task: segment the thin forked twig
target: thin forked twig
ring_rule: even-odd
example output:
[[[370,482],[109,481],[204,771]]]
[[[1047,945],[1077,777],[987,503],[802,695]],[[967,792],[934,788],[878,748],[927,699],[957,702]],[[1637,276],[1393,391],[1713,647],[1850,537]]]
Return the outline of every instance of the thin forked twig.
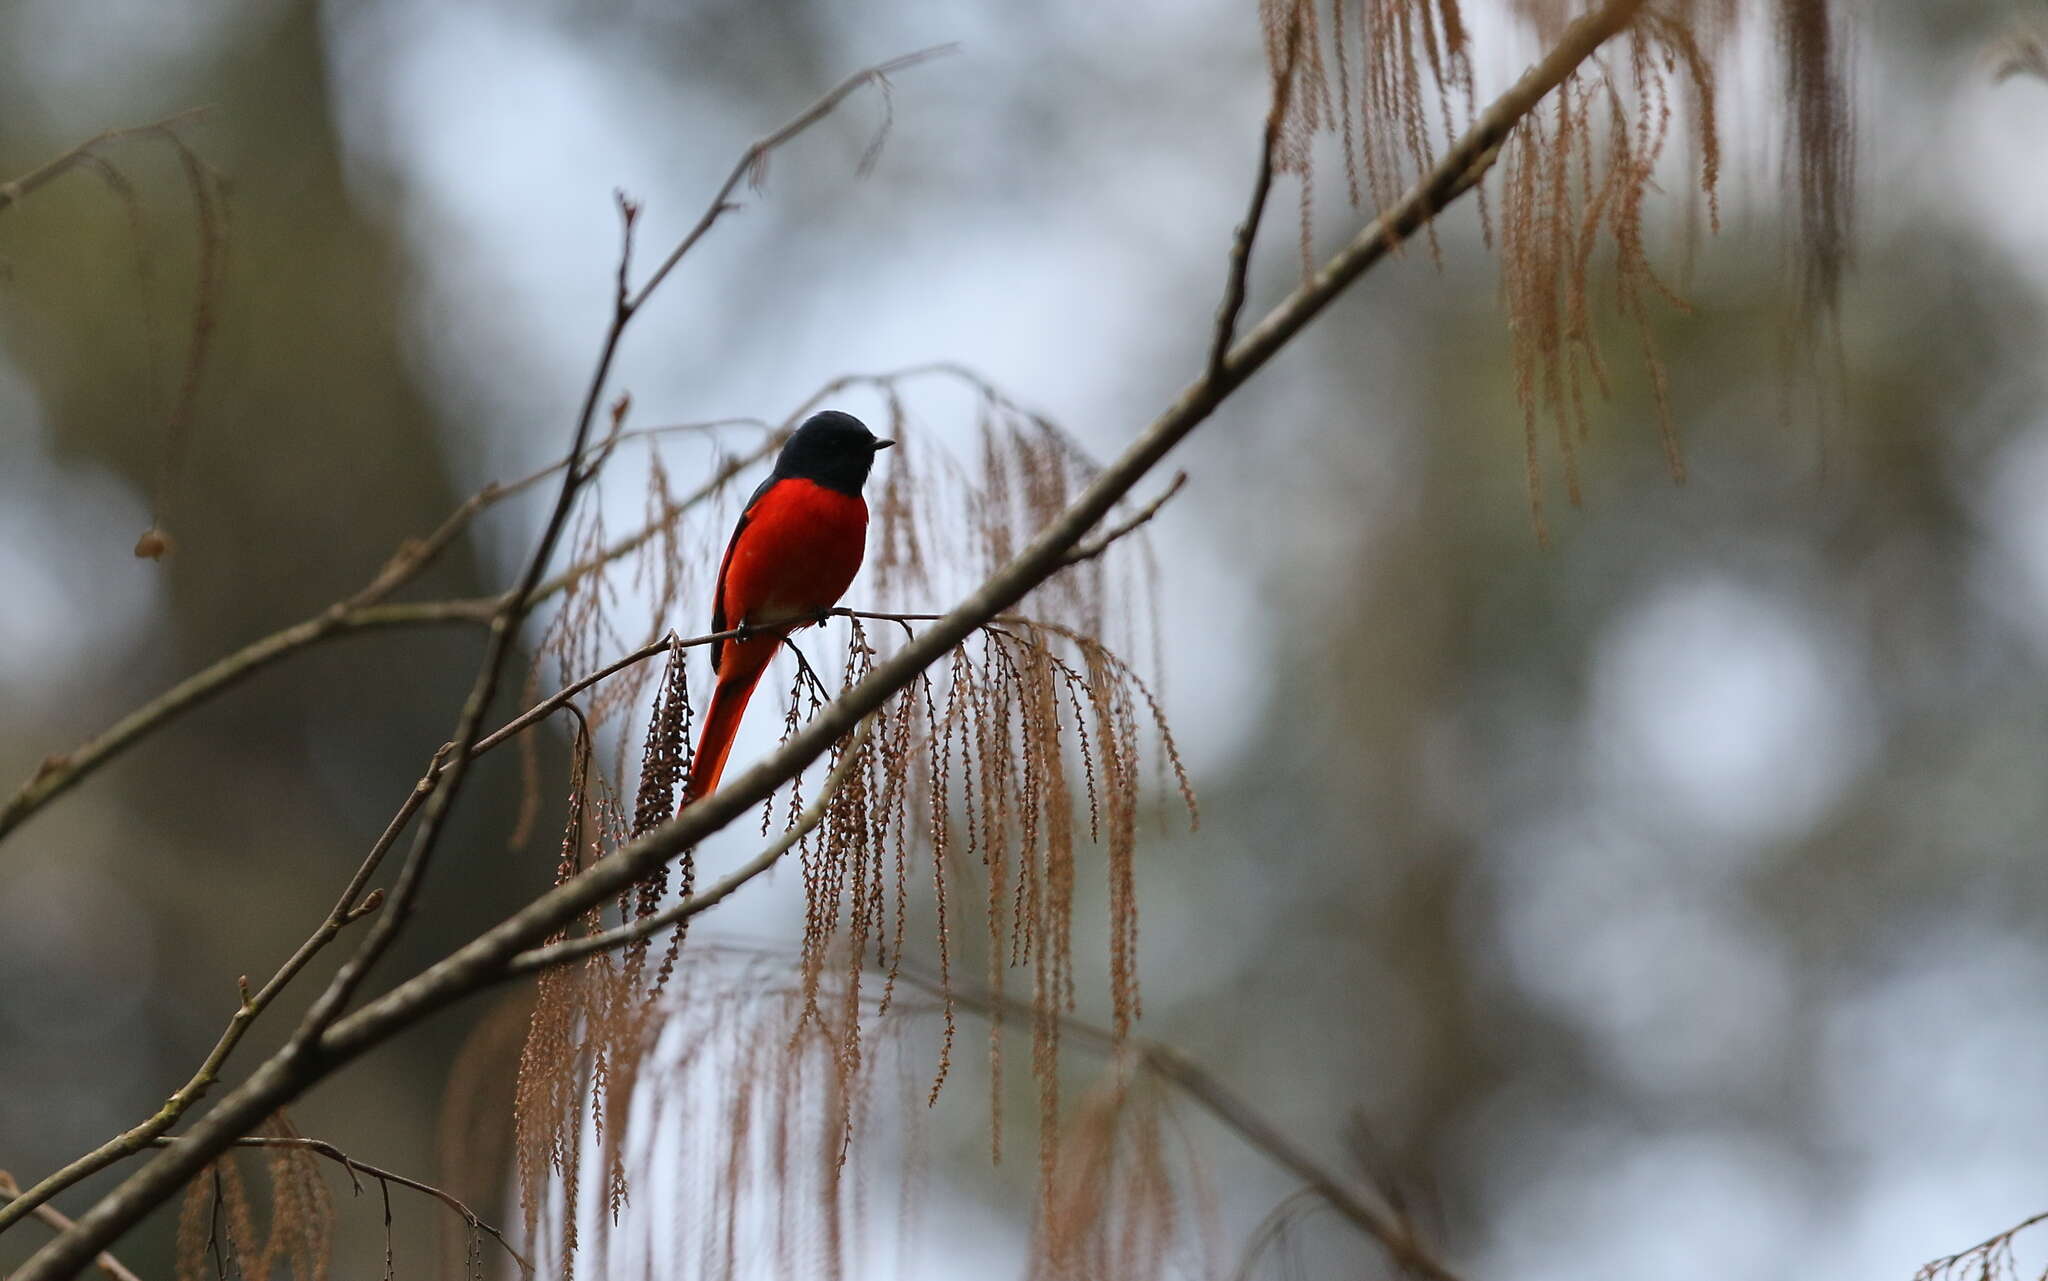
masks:
[[[0,183],[0,211],[4,211],[73,168],[92,161],[98,148],[109,143],[132,137],[153,136],[174,136],[177,128],[202,116],[212,108],[201,106],[180,111],[145,125],[108,129],[76,145],[20,177]]]
[[[1205,375],[1211,380],[1222,377],[1226,358],[1235,339],[1238,318],[1246,298],[1251,256],[1274,178],[1275,155],[1293,87],[1302,24],[1298,16],[1290,25],[1284,70],[1277,82],[1264,129],[1256,172],[1246,217],[1237,228],[1230,255],[1224,294],[1218,309]]]
[[[956,46],[947,43],[910,53],[862,70],[844,81],[782,127],[748,147],[699,220],[654,271],[643,286],[624,301],[628,311],[637,309],[709,230],[721,215],[738,207],[730,199],[741,183],[760,171],[769,155],[829,115],[848,97],[868,84],[887,85],[887,76],[949,52]]]
[[[1064,558],[1063,566],[1073,566],[1099,557],[1115,543],[1144,526],[1183,488],[1189,478],[1185,471],[1178,471],[1168,486],[1160,495],[1127,519],[1108,529],[1098,536],[1079,545]]]
[[[532,1275],[535,1269],[530,1261],[509,1242],[500,1229],[481,1217],[464,1202],[442,1188],[352,1157],[334,1144],[325,1140],[298,1136],[249,1136],[237,1140],[233,1146],[251,1148],[292,1148],[305,1150],[340,1164],[347,1171],[356,1194],[361,1192],[360,1175],[365,1175],[383,1184],[395,1184],[434,1197],[459,1215],[470,1228],[489,1234],[526,1275]],[[155,1147],[171,1147],[179,1141],[177,1137],[160,1137],[152,1141]]]

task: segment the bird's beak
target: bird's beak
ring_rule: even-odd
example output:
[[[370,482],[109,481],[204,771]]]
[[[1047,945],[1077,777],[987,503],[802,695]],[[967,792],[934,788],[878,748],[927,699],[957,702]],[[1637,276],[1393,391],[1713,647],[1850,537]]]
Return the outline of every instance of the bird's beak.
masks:
[[[875,452],[892,447],[896,442],[888,439],[876,439],[870,448]]]

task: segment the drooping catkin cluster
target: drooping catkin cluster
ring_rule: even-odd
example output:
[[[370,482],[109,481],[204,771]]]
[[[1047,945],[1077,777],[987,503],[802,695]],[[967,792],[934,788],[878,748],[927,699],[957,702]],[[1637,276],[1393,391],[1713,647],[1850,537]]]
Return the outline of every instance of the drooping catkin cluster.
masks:
[[[175,1274],[179,1281],[210,1281],[219,1276],[268,1278],[282,1271],[297,1281],[322,1281],[329,1276],[336,1207],[320,1170],[320,1159],[305,1147],[275,1146],[256,1149],[231,1149],[207,1166],[188,1186],[180,1209],[175,1248]],[[260,1165],[267,1183],[268,1219],[261,1230],[257,1227],[262,1206],[243,1169],[244,1160]],[[258,1136],[297,1140],[301,1137],[284,1113],[278,1112],[258,1132]]]
[[[1646,216],[1679,106],[1685,112],[1691,171],[1681,216],[1690,220],[1703,202],[1710,226],[1718,228],[1721,160],[1716,65],[1747,17],[1770,23],[1781,53],[1788,112],[1785,152],[1796,198],[1796,270],[1805,342],[1819,341],[1832,319],[1848,255],[1853,147],[1842,35],[1828,0],[1645,0],[1625,32],[1580,66],[1540,109],[1522,119],[1503,146],[1493,193],[1479,191],[1482,226],[1499,257],[1516,395],[1522,409],[1531,517],[1542,537],[1545,439],[1550,439],[1571,502],[1580,501],[1577,447],[1589,432],[1588,391],[1607,396],[1612,382],[1600,338],[1600,318],[1611,310],[1638,344],[1669,469],[1681,481],[1684,470],[1666,373],[1653,338],[1651,301],[1688,308],[1652,267],[1646,245]],[[1283,113],[1274,151],[1275,170],[1301,179],[1303,272],[1311,267],[1309,214],[1317,136],[1338,135],[1352,201],[1383,209],[1436,164],[1446,144],[1477,118],[1472,36],[1459,0],[1260,0],[1267,54]],[[1572,20],[1601,6],[1592,0],[1514,0],[1513,8],[1547,48]]]
[[[1375,208],[1390,207],[1412,180],[1436,162],[1439,133],[1447,144],[1476,111],[1470,39],[1460,0],[1329,0],[1326,14],[1315,0],[1260,0],[1260,16],[1268,61],[1284,111],[1274,148],[1274,173],[1295,176],[1300,184],[1300,248],[1304,278],[1313,270],[1312,237],[1314,146],[1320,133],[1336,133],[1341,140],[1348,198],[1354,206],[1369,202]],[[1433,226],[1428,232],[1433,257],[1438,249]]]
[[[660,997],[638,1003],[653,1016],[633,1022],[635,1041],[613,1036],[604,1043],[611,1082],[628,1062],[636,1086],[602,1117],[633,1177],[632,1195],[658,1208],[648,1214],[624,1215],[623,1200],[593,1207],[571,1221],[580,1200],[613,1184],[598,1161],[586,1160],[579,1185],[567,1170],[550,1182],[536,1250],[551,1261],[548,1275],[607,1277],[845,1276],[874,1223],[894,1220],[900,1229],[914,1206],[919,1167],[913,1155],[924,1106],[923,1042],[906,1034],[933,1010],[929,1001],[896,1002],[886,1011],[874,992],[855,999],[842,989],[847,969],[834,962],[809,989],[785,958],[694,940]],[[582,1008],[602,1008],[618,996],[617,972],[594,963],[572,971]],[[599,1046],[580,1046],[580,1075],[594,1087]],[[900,1179],[893,1194],[876,1183],[893,1166]],[[582,1116],[586,1158],[593,1134],[589,1112]],[[856,1037],[863,1048],[856,1061],[844,1049]],[[845,1016],[859,1021],[858,1031],[840,1025]],[[888,1125],[870,1123],[886,1109]]]
[[[1667,143],[1679,79],[1694,100],[1700,187],[1712,201],[1719,176],[1711,67],[1685,23],[1648,9],[1620,39],[1623,70],[1574,76],[1516,130],[1504,151],[1498,244],[1517,399],[1523,411],[1531,515],[1542,532],[1541,427],[1547,417],[1571,503],[1581,501],[1576,445],[1589,434],[1588,389],[1607,397],[1612,384],[1591,302],[1598,263],[1604,257],[1612,282],[1612,304],[1638,340],[1671,476],[1681,481],[1685,474],[1665,371],[1655,341],[1649,302],[1654,297],[1682,311],[1690,307],[1656,272],[1645,249],[1645,203]]]
[[[816,817],[785,858],[804,884],[803,934],[786,969],[750,997],[778,991],[778,1034],[726,1046],[729,1132],[702,1140],[732,1143],[723,1190],[685,1215],[727,1243],[698,1238],[710,1271],[761,1195],[797,1228],[836,1243],[861,1201],[839,1182],[879,1051],[889,1040],[905,960],[936,976],[936,1021],[915,1102],[935,1102],[951,1068],[957,1033],[950,987],[958,965],[970,961],[995,987],[1025,994],[1043,1139],[1039,1164],[1044,1195],[1056,1186],[1060,1017],[1078,1006],[1072,914],[1085,879],[1104,885],[1110,919],[1108,1005],[1118,1037],[1137,1017],[1135,861],[1139,793],[1153,765],[1193,812],[1193,797],[1153,687],[1104,638],[1144,633],[1147,565],[1136,536],[1054,578],[1008,616],[976,633],[876,712],[865,728],[763,804],[759,832],[764,841]],[[720,1008],[679,928],[541,975],[518,1064],[512,1161],[527,1241],[559,1276],[610,1275],[588,1234],[615,1229],[629,1200],[673,1176],[653,1142],[675,1056],[702,1062],[688,1032]],[[973,390],[980,457],[968,465],[926,442],[891,377],[867,380],[885,399],[877,432],[902,442],[871,489],[867,571],[849,604],[931,608],[1009,558],[1093,476],[1094,467],[1058,428],[968,374],[944,369]],[[674,647],[658,677],[651,663],[634,675],[630,704],[645,711],[637,778],[604,769],[599,736],[630,699],[604,684],[578,702],[558,882],[669,818],[690,765],[693,649]],[[684,553],[714,565],[723,511],[695,531],[642,541],[630,586],[600,568],[574,579],[534,666],[569,682],[628,646],[610,615],[640,598],[666,612],[686,574],[644,562]],[[786,648],[785,739],[923,623],[909,613],[833,620],[846,642],[837,673],[794,644]],[[649,917],[695,888],[688,854],[568,933]],[[594,563],[608,543],[591,517],[578,528],[576,560]],[[681,511],[663,480],[650,516],[681,530]],[[1003,1038],[998,1024],[989,1059],[1000,1092]],[[962,931],[968,903],[981,903],[982,931]],[[757,695],[754,717],[773,721],[772,699]],[[758,1128],[765,1115],[778,1116],[772,1141]]]
[[[1186,1240],[1185,1226],[1213,1218],[1212,1196],[1160,1081],[1140,1072],[1129,1055],[1118,1057],[1087,1093],[1063,1127],[1053,1159],[1057,1175],[1041,1202],[1032,1247],[1030,1275],[1042,1281],[1109,1281],[1166,1274],[1179,1251],[1192,1244],[1198,1252],[1178,1270],[1193,1277],[1212,1273],[1200,1240]]]

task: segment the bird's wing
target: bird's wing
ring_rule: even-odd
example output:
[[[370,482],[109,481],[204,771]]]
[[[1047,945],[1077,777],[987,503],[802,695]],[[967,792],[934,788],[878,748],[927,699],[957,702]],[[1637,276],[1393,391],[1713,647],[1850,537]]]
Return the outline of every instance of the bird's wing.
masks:
[[[744,620],[728,620],[725,611],[725,590],[728,570],[741,537],[749,524],[755,507],[779,478],[772,473],[755,490],[744,505],[722,559],[714,592],[712,627],[713,633],[722,632]],[[711,665],[714,674],[719,670],[726,641],[717,641],[712,644]]]

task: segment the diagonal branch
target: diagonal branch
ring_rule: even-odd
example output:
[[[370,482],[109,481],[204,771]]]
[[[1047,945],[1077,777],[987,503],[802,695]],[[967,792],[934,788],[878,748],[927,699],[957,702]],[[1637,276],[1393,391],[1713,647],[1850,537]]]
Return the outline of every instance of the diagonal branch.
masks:
[[[1064,557],[1061,568],[1074,566],[1099,557],[1107,551],[1113,544],[1144,526],[1184,487],[1188,479],[1186,471],[1178,471],[1166,489],[1156,498],[1125,520],[1075,548]]]
[[[1517,123],[1606,41],[1633,21],[1645,0],[1609,0],[1567,26],[1556,45],[1483,113],[1417,184],[1387,208],[1232,346],[1220,367],[1206,370],[1005,567],[814,717],[806,727],[739,777],[537,899],[444,959],[331,1025],[312,1044],[272,1056],[193,1127],[179,1146],[161,1153],[100,1199],[72,1229],[33,1256],[12,1281],[47,1281],[75,1275],[91,1257],[181,1187],[216,1154],[337,1067],[454,1002],[507,978],[514,957],[640,880],[768,797],[975,629],[1007,609],[1058,570],[1068,552],[1169,452],[1363,274],[1484,176]]]
[[[852,772],[873,721],[863,721],[815,798],[790,828],[753,858],[712,885],[659,912],[599,933],[573,938],[524,951],[507,962],[507,976],[532,973],[650,938],[711,908],[766,871],[822,822],[841,787]]]
[[[1235,232],[1223,298],[1218,310],[1205,376],[1212,379],[1221,375],[1246,297],[1251,255],[1273,182],[1276,152],[1294,86],[1298,52],[1304,24],[1298,12],[1289,27],[1283,70],[1276,81],[1263,133],[1255,178],[1246,216]]]

